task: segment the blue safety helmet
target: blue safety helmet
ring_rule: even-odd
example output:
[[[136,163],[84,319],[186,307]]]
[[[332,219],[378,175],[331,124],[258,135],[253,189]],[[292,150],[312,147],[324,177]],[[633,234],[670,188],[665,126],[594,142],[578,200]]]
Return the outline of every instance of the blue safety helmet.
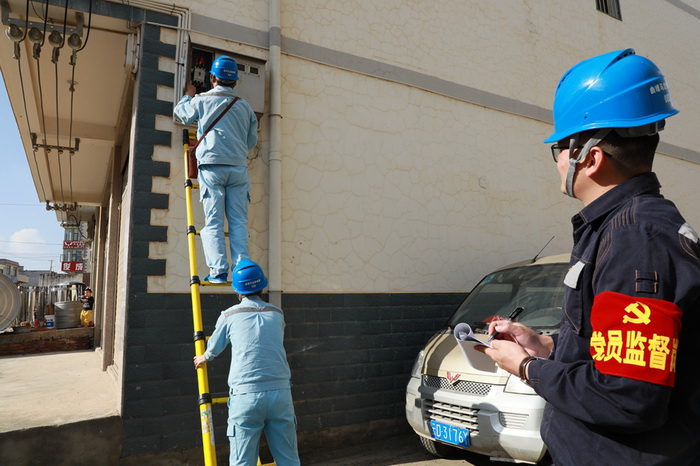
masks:
[[[239,294],[243,295],[252,294],[261,291],[267,286],[268,282],[261,267],[256,263],[248,259],[242,259],[235,267],[233,271],[232,284],[232,288]]]
[[[213,61],[210,73],[217,78],[228,81],[236,81],[239,79],[238,74],[238,67],[235,60],[227,56],[221,56]]]
[[[664,128],[664,119],[679,112],[672,106],[671,97],[665,79],[656,65],[648,59],[638,55],[632,48],[608,53],[582,61],[564,74],[559,83],[555,95],[553,112],[554,122],[554,131],[544,142],[556,142],[587,130],[603,128],[638,128],[640,131],[629,131],[629,136],[652,135]]]

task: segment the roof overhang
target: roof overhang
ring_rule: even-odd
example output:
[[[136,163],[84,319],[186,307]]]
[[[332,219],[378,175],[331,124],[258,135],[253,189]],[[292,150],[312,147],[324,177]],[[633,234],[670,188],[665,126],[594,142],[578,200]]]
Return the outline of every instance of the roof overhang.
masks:
[[[56,209],[58,220],[66,220],[71,213],[80,217],[92,216],[96,206],[105,205],[112,176],[112,166],[121,146],[128,143],[128,130],[132,104],[135,36],[135,26],[124,20],[66,8],[70,1],[60,5],[22,0],[0,0],[2,8],[3,33],[0,37],[0,66],[33,180],[40,201]],[[21,154],[12,154],[12,163],[24,163]]]

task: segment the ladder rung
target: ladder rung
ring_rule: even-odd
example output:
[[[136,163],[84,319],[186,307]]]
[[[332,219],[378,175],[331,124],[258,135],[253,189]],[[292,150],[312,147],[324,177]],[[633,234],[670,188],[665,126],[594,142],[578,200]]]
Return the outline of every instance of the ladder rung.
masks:
[[[221,283],[213,283],[202,281],[200,284],[200,286],[231,286],[231,282]]]
[[[201,230],[195,230],[195,234],[196,236],[200,236],[201,234]],[[224,235],[225,237],[229,237],[229,233],[227,232],[225,232]]]
[[[228,399],[228,397],[219,397],[217,398],[212,398],[212,404],[223,404],[227,403]]]

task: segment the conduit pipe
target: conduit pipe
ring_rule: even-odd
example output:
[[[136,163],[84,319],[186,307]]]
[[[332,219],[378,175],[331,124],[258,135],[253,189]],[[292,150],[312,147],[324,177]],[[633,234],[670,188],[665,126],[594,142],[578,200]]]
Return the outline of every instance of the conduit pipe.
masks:
[[[152,22],[145,22],[148,24],[164,27],[176,30],[176,44],[178,55],[176,58],[176,65],[186,67],[188,49],[187,45],[188,39],[187,35],[190,29],[191,15],[189,8],[179,7],[172,3],[168,4],[153,0],[131,0],[127,3],[130,6],[177,17],[178,23],[176,27]],[[174,96],[175,102],[177,102],[181,96],[185,86],[185,73],[176,72],[174,81]],[[115,3],[119,3],[123,4],[125,2],[112,0]]]
[[[269,115],[270,133],[269,166],[269,226],[268,253],[269,297],[270,303],[276,306],[281,306],[282,283],[281,262],[281,191],[282,187],[281,162],[281,73],[280,65],[281,43],[280,0],[269,0],[269,57],[268,61],[269,75],[270,103]]]

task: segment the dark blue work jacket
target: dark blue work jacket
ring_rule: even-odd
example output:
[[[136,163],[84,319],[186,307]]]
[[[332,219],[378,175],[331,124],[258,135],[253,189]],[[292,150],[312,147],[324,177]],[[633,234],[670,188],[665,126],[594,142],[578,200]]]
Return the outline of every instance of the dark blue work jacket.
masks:
[[[662,197],[656,174],[646,173],[629,180],[607,192],[573,217],[574,243],[564,302],[561,330],[555,341],[555,351],[550,359],[533,361],[529,367],[530,384],[547,402],[541,429],[542,436],[557,465],[633,465],[664,464],[673,465],[700,464],[700,250],[697,234],[685,221],[673,203]],[[675,384],[671,386],[601,372],[596,366],[591,351],[593,331],[591,313],[595,296],[612,291],[634,300],[656,299],[675,304],[682,313],[675,363]],[[609,309],[601,305],[596,312]]]

